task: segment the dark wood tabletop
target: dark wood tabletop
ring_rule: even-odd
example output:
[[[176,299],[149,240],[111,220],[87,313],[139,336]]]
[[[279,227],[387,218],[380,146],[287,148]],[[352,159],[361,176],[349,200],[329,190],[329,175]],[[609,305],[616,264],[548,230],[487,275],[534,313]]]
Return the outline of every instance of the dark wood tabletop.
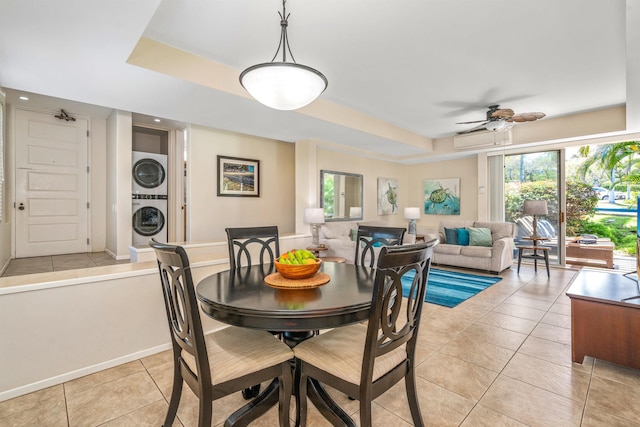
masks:
[[[225,270],[202,279],[197,286],[197,294],[204,312],[215,319],[231,325],[261,329],[270,331],[291,332],[315,330],[342,326],[367,320],[372,296],[375,273],[374,269],[349,264],[324,262],[320,270],[330,276],[329,283],[313,288],[301,289],[285,289],[275,288],[264,283],[265,276],[276,271],[268,266],[256,265],[242,268],[235,273]]]

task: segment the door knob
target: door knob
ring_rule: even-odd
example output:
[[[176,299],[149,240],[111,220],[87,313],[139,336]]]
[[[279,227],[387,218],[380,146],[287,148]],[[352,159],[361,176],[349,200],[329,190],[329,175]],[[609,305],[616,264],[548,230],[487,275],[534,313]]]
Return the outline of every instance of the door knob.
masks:
[[[22,203],[20,203],[18,207],[19,210],[24,210],[25,208],[24,204]]]

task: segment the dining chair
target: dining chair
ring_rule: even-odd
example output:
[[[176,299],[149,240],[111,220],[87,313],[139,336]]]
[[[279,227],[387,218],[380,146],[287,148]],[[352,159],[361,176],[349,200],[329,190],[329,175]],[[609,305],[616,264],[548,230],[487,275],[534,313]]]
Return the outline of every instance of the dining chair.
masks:
[[[235,274],[241,274],[241,268],[244,266],[250,266],[254,265],[254,261],[258,261],[257,265],[262,268],[265,275],[275,271],[275,261],[280,255],[278,226],[262,226],[260,227],[229,227],[224,229],[227,235],[230,269]],[[257,384],[242,391],[243,397],[248,400],[257,396],[260,391],[260,384]],[[274,335],[280,336],[280,332],[273,332]],[[258,255],[252,259],[251,253]],[[249,274],[250,270],[244,273]]]
[[[279,379],[279,412],[280,426],[289,426],[289,412],[292,384],[291,361],[294,355],[288,346],[268,332],[232,326],[204,335],[188,257],[184,247],[160,243],[151,238],[149,245],[155,250],[172,344],[174,372],[170,402],[163,426],[168,427],[172,425],[178,410],[184,381],[199,399],[199,410],[198,427],[211,427],[213,401],[264,381]]]
[[[402,245],[403,240],[406,229],[402,227],[364,226],[366,225],[359,225],[357,231],[356,245],[355,252],[355,265],[359,265],[373,267],[376,261],[377,248],[384,246]]]
[[[261,227],[248,227],[226,228],[229,256],[230,267],[232,271],[240,268],[244,266],[252,266],[256,260],[263,267],[268,266],[271,272],[274,268],[274,262],[280,255],[278,226],[263,226]],[[257,258],[252,258],[252,253],[257,254]]]
[[[425,295],[433,248],[438,243],[435,239],[427,242],[411,245],[389,246],[383,247],[378,258],[370,314],[367,324],[360,323],[334,329],[302,342],[293,348],[300,380],[296,419],[302,427],[306,425],[308,379],[336,389],[359,401],[361,426],[372,426],[371,402],[404,378],[407,398],[414,425],[424,426],[418,401],[415,378],[415,354],[421,315]],[[341,417],[345,425],[355,426],[353,420],[343,413]],[[403,279],[405,275],[405,293],[409,295],[403,299]]]

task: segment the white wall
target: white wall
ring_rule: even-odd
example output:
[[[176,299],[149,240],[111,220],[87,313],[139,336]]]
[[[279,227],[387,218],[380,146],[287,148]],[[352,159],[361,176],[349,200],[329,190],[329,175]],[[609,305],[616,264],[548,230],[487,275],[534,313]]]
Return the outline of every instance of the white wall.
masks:
[[[70,279],[50,283],[34,284],[5,288],[0,286],[0,324],[13,326],[0,328],[0,340],[3,344],[0,353],[0,364],[3,368],[0,377],[0,401],[54,385],[171,348],[166,315],[159,283],[157,264],[153,261],[140,266],[138,271]],[[219,261],[192,265],[193,276],[196,283],[206,276],[229,267],[225,258]],[[224,326],[202,314],[203,328],[208,332]]]
[[[410,192],[407,183],[409,176],[409,169],[406,165],[402,165],[397,163],[371,159],[337,152],[323,147],[319,145],[317,152],[317,167],[316,171],[318,178],[321,170],[329,170],[363,175],[363,220],[379,222],[389,226],[406,226],[407,222],[403,217],[404,207],[408,207]],[[398,180],[399,187],[398,196],[398,209],[395,214],[387,215],[377,215],[377,177],[388,178],[394,178]],[[318,181],[318,207],[320,199],[319,189],[320,184]]]
[[[106,120],[101,118],[92,118],[90,122],[90,154],[91,180],[90,184],[91,222],[90,242],[92,251],[96,252],[103,251],[106,246],[106,231],[107,195],[105,190],[107,183],[107,152],[106,129]]]
[[[114,110],[107,119],[106,124],[106,197],[106,250],[118,259],[125,259],[129,257],[129,247],[132,241],[132,233],[131,222],[132,214],[131,191],[131,158],[132,136],[132,115],[128,112]]]
[[[478,219],[478,168],[477,155],[468,158],[417,165],[408,166],[408,181],[409,203],[413,206],[421,207],[421,217],[417,222],[417,226],[422,227],[436,228],[441,220],[453,219],[474,220]],[[460,178],[460,215],[455,217],[447,215],[424,215],[424,209],[425,196],[424,191],[424,179],[440,179],[452,178]]]
[[[293,233],[295,228],[295,199],[296,193],[295,172],[295,148],[294,144],[196,126],[192,126],[190,134],[187,165],[188,181],[188,233],[187,240],[192,242],[215,241],[227,241],[224,227],[278,225],[280,235]],[[217,197],[217,155],[252,159],[260,161],[260,197]]]
[[[460,178],[461,213],[455,219],[478,219],[478,162],[476,154],[461,159],[413,165],[403,165],[393,162],[388,162],[353,156],[322,148],[319,143],[317,151],[317,175],[322,169],[362,174],[364,178],[364,197],[363,216],[365,221],[376,221],[392,226],[406,226],[408,222],[403,215],[405,207],[421,207],[421,217],[417,222],[417,226],[421,227],[436,228],[442,219],[451,219],[451,216],[439,215],[424,215],[424,180],[429,179]],[[377,215],[377,181],[378,177],[397,179],[399,187],[398,194],[398,213],[390,215]],[[319,182],[318,184],[318,204],[319,202]]]

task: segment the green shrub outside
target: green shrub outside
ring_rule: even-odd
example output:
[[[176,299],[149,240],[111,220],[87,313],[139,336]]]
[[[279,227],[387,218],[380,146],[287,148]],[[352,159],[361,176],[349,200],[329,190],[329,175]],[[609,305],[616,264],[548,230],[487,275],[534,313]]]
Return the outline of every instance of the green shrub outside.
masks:
[[[534,182],[514,182],[506,184],[506,197],[505,216],[507,221],[514,222],[523,216],[522,211],[525,200],[546,200],[549,214],[540,218],[546,219],[557,228],[558,206],[557,186],[555,181],[538,181]],[[595,214],[595,209],[598,203],[598,199],[591,185],[578,181],[566,181],[566,192],[567,210],[566,214],[567,228],[567,235],[574,235],[583,234],[583,225],[585,220]]]
[[[623,252],[629,255],[635,255],[637,252],[636,241],[637,243],[637,217],[631,216],[595,215],[593,219],[584,222],[583,227],[583,233],[596,235],[600,237],[609,238],[615,245],[615,249]]]

